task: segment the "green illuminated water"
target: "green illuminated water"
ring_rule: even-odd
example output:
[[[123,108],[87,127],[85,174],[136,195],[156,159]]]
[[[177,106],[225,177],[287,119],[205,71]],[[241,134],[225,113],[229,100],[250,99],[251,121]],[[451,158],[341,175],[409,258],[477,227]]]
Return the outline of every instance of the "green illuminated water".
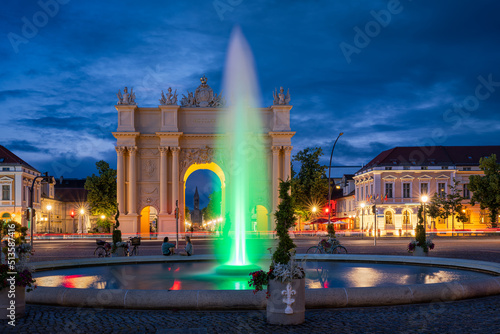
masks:
[[[219,253],[224,259],[224,272],[231,271],[227,268],[234,267],[235,272],[256,269],[252,264],[257,262],[259,255],[263,253],[262,243],[258,232],[268,231],[268,221],[263,219],[257,219],[257,207],[270,209],[268,198],[269,190],[267,155],[264,149],[264,137],[259,100],[256,75],[251,51],[241,32],[238,28],[233,31],[228,50],[224,78],[224,94],[227,99],[227,112],[218,122],[219,132],[225,134],[217,145],[223,148],[224,156],[224,164],[223,168],[227,174],[226,203],[225,224],[230,225],[223,234],[223,239],[219,244]]]

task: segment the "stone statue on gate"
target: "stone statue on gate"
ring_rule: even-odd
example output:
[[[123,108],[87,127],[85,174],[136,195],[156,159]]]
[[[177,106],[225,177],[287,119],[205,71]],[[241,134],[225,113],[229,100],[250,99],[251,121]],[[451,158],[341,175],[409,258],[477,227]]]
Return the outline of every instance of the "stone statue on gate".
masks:
[[[168,88],[168,92],[165,97],[163,90],[162,92],[160,101],[161,105],[173,105],[177,104],[177,96],[176,89],[172,95],[172,91],[171,87]]]
[[[279,93],[277,89],[276,88],[274,93],[273,91],[273,104],[276,105],[288,105],[291,99],[290,97],[289,88],[287,91],[286,96],[284,93],[284,88],[280,86],[280,90]]]
[[[124,91],[122,96],[121,91],[120,89],[117,94],[118,100],[117,104],[120,105],[136,105],[135,98],[135,92],[134,94],[133,89],[132,87],[129,94],[128,92],[128,88],[126,87],[125,86]]]

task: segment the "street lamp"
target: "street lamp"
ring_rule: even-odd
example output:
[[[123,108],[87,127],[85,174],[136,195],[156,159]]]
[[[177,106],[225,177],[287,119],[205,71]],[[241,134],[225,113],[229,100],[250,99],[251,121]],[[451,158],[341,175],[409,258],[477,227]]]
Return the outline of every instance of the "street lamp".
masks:
[[[421,200],[423,204],[424,226],[424,231],[425,231],[427,223],[426,218],[426,204],[428,200],[428,196],[427,195],[423,195],[422,197],[421,195]]]
[[[34,214],[33,203],[33,193],[34,187],[36,180],[40,178],[50,183],[55,183],[55,181],[54,177],[48,175],[48,171],[43,175],[37,176],[33,179],[31,187],[29,188],[30,192],[29,211],[30,233],[30,243],[32,250],[33,248],[34,232],[34,225],[33,218]]]
[[[328,224],[331,224],[331,188],[330,190],[331,184],[330,186],[331,181],[329,180],[331,180],[330,175],[331,177],[331,168],[333,153],[337,142],[341,135],[342,137],[343,133],[344,132],[341,132],[336,139],[332,148],[330,160],[329,165],[328,184],[328,209],[329,207],[328,214]]]
[[[51,220],[51,213],[52,207],[50,204],[46,206],[48,213],[48,232],[50,235],[51,230],[50,226]]]
[[[361,229],[362,233],[362,240],[364,236],[364,209],[366,204],[363,201],[360,205],[362,210],[362,222],[361,226],[362,225]]]

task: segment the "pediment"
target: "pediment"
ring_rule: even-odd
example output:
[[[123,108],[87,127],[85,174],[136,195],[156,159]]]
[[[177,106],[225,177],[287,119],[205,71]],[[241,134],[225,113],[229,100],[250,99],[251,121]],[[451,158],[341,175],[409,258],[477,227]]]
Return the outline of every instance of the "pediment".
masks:
[[[396,177],[392,175],[389,175],[382,178],[384,180],[389,180],[393,181],[397,179]]]
[[[449,176],[442,174],[444,175],[441,175],[435,178],[438,179],[450,179],[450,177]]]
[[[432,178],[431,176],[427,175],[423,175],[417,178],[420,180],[431,180]]]
[[[409,175],[404,175],[406,176],[402,176],[401,179],[408,180],[413,180],[414,178],[413,176]]]
[[[0,182],[13,182],[14,179],[6,176],[4,176],[0,178]]]

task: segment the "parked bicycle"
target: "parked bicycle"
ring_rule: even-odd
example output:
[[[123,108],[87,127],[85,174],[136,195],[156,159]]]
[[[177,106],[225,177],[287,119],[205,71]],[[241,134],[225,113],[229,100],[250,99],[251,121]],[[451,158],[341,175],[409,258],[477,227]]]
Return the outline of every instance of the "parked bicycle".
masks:
[[[141,237],[130,237],[128,241],[127,240],[128,245],[129,246],[125,248],[125,255],[128,256],[137,256],[139,252],[139,247],[141,243]]]
[[[331,239],[323,239],[319,242],[317,246],[313,246],[308,249],[306,253],[309,254],[321,254],[325,253],[328,254],[348,254],[347,250],[344,246],[340,245],[340,243],[337,239],[333,238],[335,239],[329,238]]]
[[[107,242],[103,240],[97,239],[96,242],[97,246],[94,252],[94,255],[100,258],[103,257],[110,257],[111,255],[111,245]]]

